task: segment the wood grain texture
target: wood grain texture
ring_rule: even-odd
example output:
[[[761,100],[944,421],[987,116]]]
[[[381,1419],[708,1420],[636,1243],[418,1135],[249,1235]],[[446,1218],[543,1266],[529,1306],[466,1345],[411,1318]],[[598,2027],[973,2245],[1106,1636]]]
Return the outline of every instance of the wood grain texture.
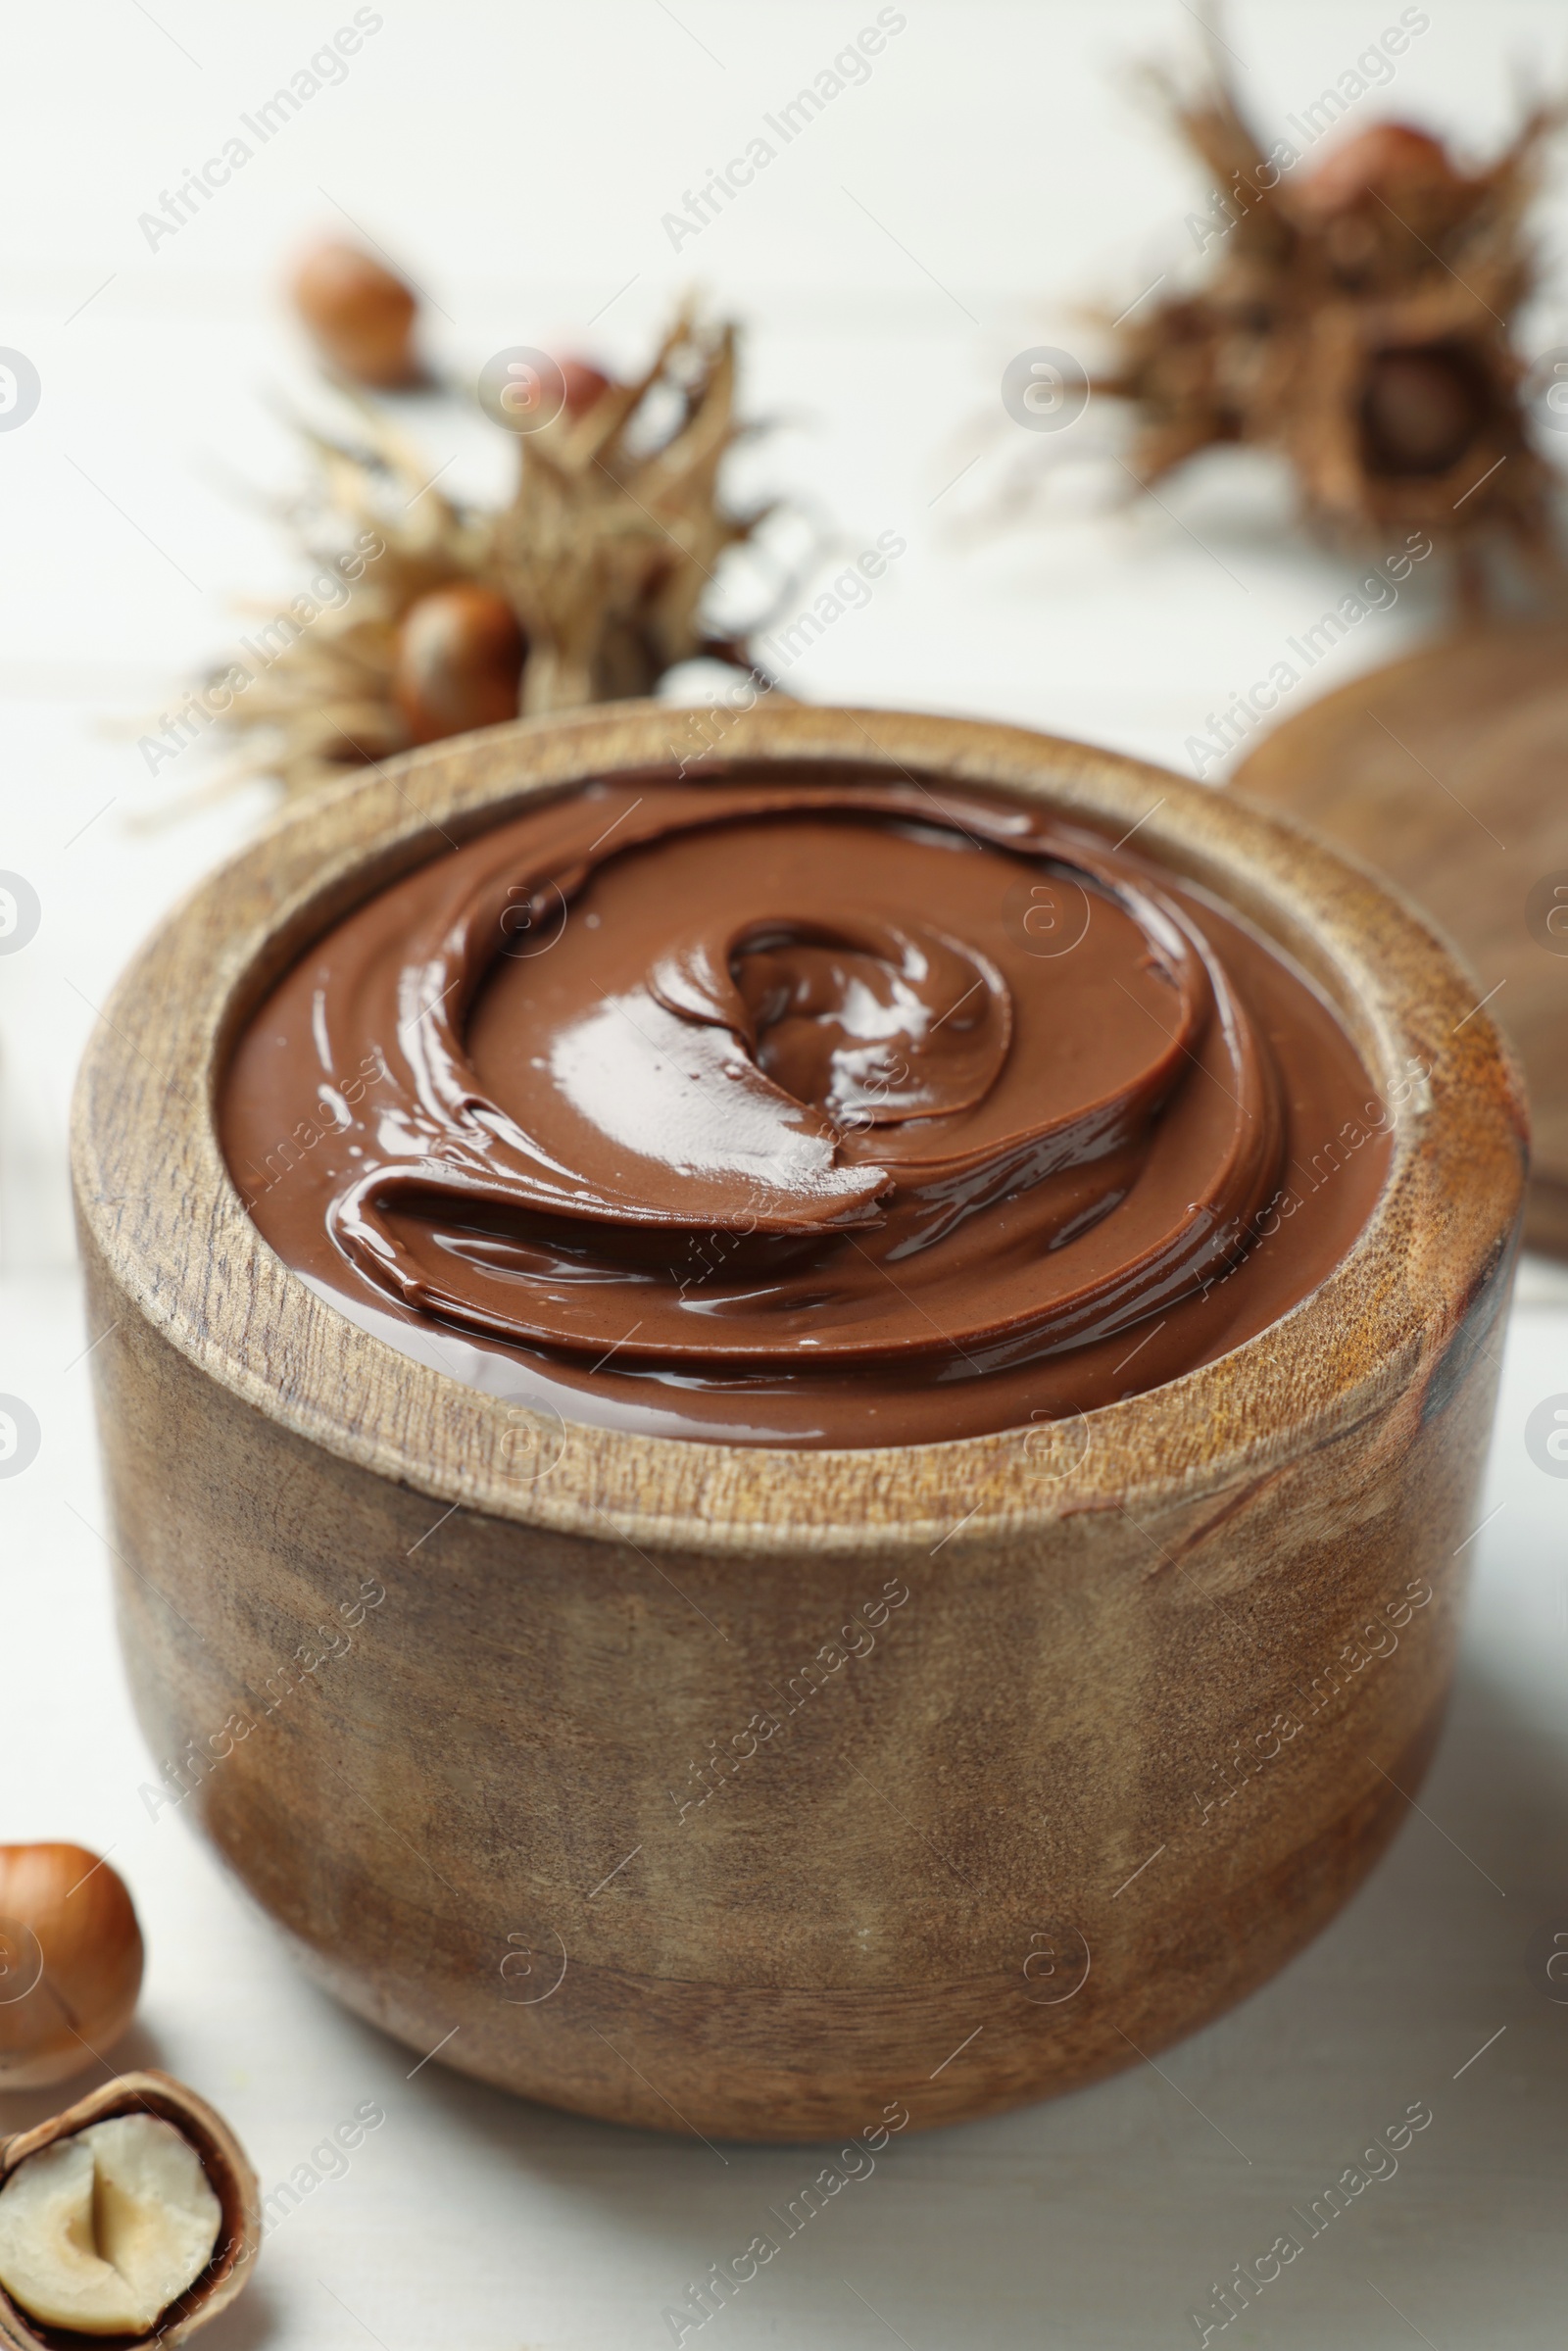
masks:
[[[538,792],[662,758],[677,718],[639,705],[433,748],[283,822],[188,900],[128,971],[84,1060],[74,1166],[94,1333],[116,1326],[92,1356],[121,1569],[117,1599],[135,1700],[152,1746],[218,1847],[340,1998],[438,2061],[560,2105],[664,2130],[779,2138],[958,2119],[1070,2086],[1159,2048],[1260,1984],[1335,1912],[1396,1826],[1435,1739],[1448,1683],[1523,1182],[1524,1128],[1516,1073],[1466,977],[1420,920],[1322,847],[1249,807],[1138,763],[1019,730],[906,715],[775,707],[730,720],[722,755],[934,768],[1126,831],[1243,909],[1338,1002],[1381,1093],[1414,1061],[1431,1074],[1395,1129],[1390,1184],[1351,1256],[1284,1321],[1217,1363],[1077,1423],[917,1448],[794,1453],[652,1440],[573,1426],[537,1460],[509,1408],[399,1356],[325,1306],[261,1243],[219,1158],[210,1104],[230,1040],[263,990],[307,940],[379,882]],[[312,1669],[309,1659],[359,1608],[350,1649]]]
[[[155,2335],[93,2337],[32,2320],[0,2288],[0,2351],[70,2351],[94,2338],[110,2347],[141,2341],[179,2345],[230,2304],[250,2279],[263,2235],[259,2183],[241,2145],[218,2112],[187,2086],[159,2070],[123,2074],[104,2083],[62,2114],[0,2142],[0,2188],[27,2157],[95,2124],[121,2115],[149,2114],[172,2124],[193,2145],[221,2210],[220,2231],[213,2255],[200,2277],[161,2316]]]
[[[1364,675],[1288,719],[1262,739],[1230,781],[1249,798],[1300,819],[1406,891],[1457,946],[1477,979],[1472,1001],[1489,994],[1499,1025],[1523,1062],[1531,1099],[1534,1146],[1525,1236],[1529,1245],[1568,1256],[1568,628],[1560,620],[1475,627]],[[1551,881],[1563,884],[1563,898],[1551,901]]]

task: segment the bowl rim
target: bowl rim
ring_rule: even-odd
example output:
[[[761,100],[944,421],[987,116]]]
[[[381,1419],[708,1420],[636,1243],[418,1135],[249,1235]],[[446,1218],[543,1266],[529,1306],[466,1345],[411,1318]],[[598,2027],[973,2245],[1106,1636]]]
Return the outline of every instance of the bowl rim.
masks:
[[[1145,761],[1037,731],[975,719],[773,701],[708,712],[644,702],[510,724],[401,756],[289,808],[176,905],[126,968],[87,1044],[73,1104],[73,1174],[81,1232],[147,1324],[229,1394],[336,1456],[439,1501],[560,1533],[689,1550],[935,1549],[956,1535],[1037,1528],[1140,1498],[1203,1498],[1320,1445],[1431,1372],[1482,1298],[1495,1311],[1523,1202],[1526,1131],[1522,1086],[1512,1057],[1451,948],[1388,886],[1293,821]],[[1072,1422],[911,1446],[799,1449],[738,1445],[548,1422],[405,1355],[329,1305],[276,1256],[251,1220],[219,1148],[215,1102],[239,1029],[264,992],[326,926],[374,890],[537,797],[592,777],[669,764],[686,757],[688,781],[770,759],[930,773],[1030,799],[1140,842],[1173,871],[1212,890],[1278,944],[1335,1003],[1382,1098],[1399,1071],[1426,1071],[1395,1125],[1384,1192],[1344,1260],[1281,1319],[1209,1364]]]

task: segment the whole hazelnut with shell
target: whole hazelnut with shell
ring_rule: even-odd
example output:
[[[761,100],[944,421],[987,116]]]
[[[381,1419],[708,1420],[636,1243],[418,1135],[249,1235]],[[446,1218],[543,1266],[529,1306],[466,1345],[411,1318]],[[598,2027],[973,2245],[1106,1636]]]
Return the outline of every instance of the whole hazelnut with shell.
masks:
[[[356,384],[378,390],[415,386],[424,378],[414,341],[417,305],[414,292],[399,276],[357,246],[330,239],[315,247],[297,268],[292,286],[294,301],[327,367]]]
[[[1462,179],[1442,140],[1418,126],[1392,120],[1375,122],[1331,148],[1329,153],[1291,182],[1291,198],[1298,210],[1325,216],[1362,202],[1414,191],[1448,191]]]
[[[42,2086],[66,2080],[97,2060],[123,2033],[135,2010],[143,1972],[143,1942],[131,1898],[122,1879],[106,1861],[73,1842],[0,1845],[0,2091]]]
[[[1462,459],[1487,420],[1485,387],[1462,351],[1439,347],[1387,350],[1370,358],[1362,399],[1362,423],[1368,468],[1378,474],[1434,475],[1446,472]]]
[[[392,697],[417,745],[517,717],[519,684],[526,655],[525,637],[511,605],[498,591],[473,581],[456,581],[421,596],[412,604],[400,621],[394,655]]]
[[[602,369],[581,358],[569,357],[558,362],[564,388],[564,409],[567,416],[574,419],[595,406],[600,398],[612,388],[612,380]]]

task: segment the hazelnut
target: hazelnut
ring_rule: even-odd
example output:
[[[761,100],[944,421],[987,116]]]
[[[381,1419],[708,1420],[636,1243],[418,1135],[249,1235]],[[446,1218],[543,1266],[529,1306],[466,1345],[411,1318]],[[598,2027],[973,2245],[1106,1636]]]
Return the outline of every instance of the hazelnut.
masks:
[[[1476,437],[1485,418],[1485,397],[1473,371],[1460,352],[1435,347],[1386,350],[1373,356],[1369,363],[1360,409],[1369,469],[1387,476],[1441,475],[1457,464]]]
[[[576,358],[567,358],[558,363],[564,387],[564,408],[568,416],[574,418],[586,413],[612,386],[612,379],[592,364]]]
[[[234,2298],[248,2278],[260,2238],[259,2184],[242,2149],[219,2115],[191,2091],[165,2075],[148,2071],[110,2082],[64,2115],[0,2144],[0,2351],[40,2351],[57,2342],[56,2327],[80,2336],[176,2344]]]
[[[111,1866],[86,1849],[67,1842],[0,1846],[0,2090],[44,2086],[75,2075],[122,2034],[134,2013],[142,1977],[143,1945],[136,1915],[124,1884]]]
[[[1291,180],[1292,198],[1299,209],[1324,217],[1353,206],[1368,196],[1394,197],[1396,191],[1451,189],[1461,179],[1441,140],[1413,125],[1391,121],[1375,123],[1337,146],[1313,170]]]
[[[309,253],[292,280],[294,300],[328,368],[350,380],[371,388],[390,389],[416,384],[423,376],[413,343],[417,305],[415,294],[405,282],[364,251],[345,243],[327,240]]]
[[[391,694],[416,745],[517,717],[518,692],[527,642],[510,603],[497,591],[471,581],[458,581],[423,595],[410,607],[399,623]]]

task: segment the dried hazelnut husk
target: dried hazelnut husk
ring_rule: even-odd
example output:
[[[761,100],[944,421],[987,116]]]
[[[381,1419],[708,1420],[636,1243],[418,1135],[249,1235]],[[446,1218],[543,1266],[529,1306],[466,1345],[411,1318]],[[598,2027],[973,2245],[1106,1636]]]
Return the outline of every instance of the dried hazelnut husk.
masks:
[[[125,2351],[142,2343],[178,2344],[235,2298],[251,2274],[261,2235],[260,2185],[243,2150],[223,2120],[200,2096],[167,2075],[149,2070],[113,2080],[53,2120],[0,2143],[0,2351],[54,2351],[80,2339],[111,2341]]]
[[[354,395],[351,434],[306,433],[316,463],[312,486],[288,510],[321,596],[321,573],[339,572],[353,590],[293,634],[256,675],[254,648],[237,667],[249,681],[236,693],[228,669],[214,670],[202,691],[203,708],[221,689],[220,728],[241,740],[227,770],[196,791],[204,800],[252,775],[277,775],[290,795],[309,793],[355,767],[467,729],[651,693],[673,666],[703,656],[754,672],[746,640],[764,618],[718,633],[707,601],[731,550],[752,541],[776,508],[737,512],[720,486],[730,453],[748,432],[736,410],[737,330],[681,311],[636,377],[623,381],[577,357],[557,363],[564,387],[561,411],[514,439],[515,492],[502,508],[452,498],[430,458],[369,395]],[[787,611],[797,587],[780,583],[776,611]],[[166,742],[176,723],[159,718]]]
[[[423,744],[516,717],[527,643],[512,606],[498,591],[473,581],[457,581],[427,593],[412,604],[397,627],[391,696],[407,723],[413,743]]]
[[[78,2074],[121,2036],[132,2019],[144,1967],[142,1938],[128,1890],[111,1865],[77,1844],[54,1842],[0,1846],[0,2091],[48,2085]]]
[[[417,303],[407,283],[366,252],[345,242],[326,241],[315,248],[297,269],[292,287],[295,302],[328,368],[354,383],[380,390],[407,387],[423,380],[414,341]]]
[[[1568,103],[1537,102],[1499,152],[1469,170],[1431,132],[1399,121],[1373,123],[1324,152],[1298,161],[1287,140],[1273,148],[1245,112],[1213,29],[1202,79],[1152,78],[1210,183],[1209,205],[1190,220],[1204,257],[1200,276],[1108,318],[1114,361],[1089,389],[1136,404],[1138,428],[1125,461],[1132,477],[1151,490],[1208,449],[1228,444],[1276,449],[1294,469],[1307,521],[1345,546],[1439,550],[1461,606],[1475,612],[1493,598],[1559,603],[1567,576],[1550,467],[1531,441],[1516,322],[1539,284],[1540,261],[1525,227],[1548,138],[1568,118]]]

